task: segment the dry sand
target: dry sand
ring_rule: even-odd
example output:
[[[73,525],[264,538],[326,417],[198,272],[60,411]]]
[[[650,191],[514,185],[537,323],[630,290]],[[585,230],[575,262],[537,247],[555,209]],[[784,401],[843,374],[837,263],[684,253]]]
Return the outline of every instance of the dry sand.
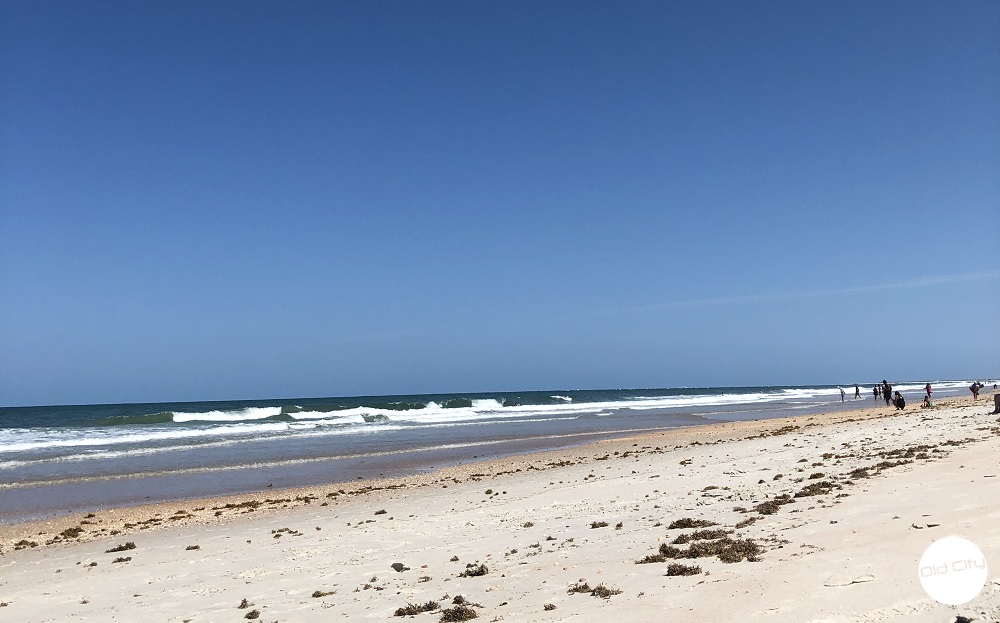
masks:
[[[459,596],[484,621],[913,621],[1000,620],[1000,428],[990,395],[973,405],[970,399],[955,400],[931,410],[872,407],[853,412],[709,426],[596,443],[581,448],[456,467],[421,476],[108,511],[0,528],[0,621],[272,621],[393,620],[397,608],[437,601],[438,607],[412,617],[419,621],[443,621]],[[927,545],[950,534],[975,541],[991,566],[984,591],[970,603],[955,607],[935,603],[921,590],[916,563]],[[731,531],[729,554],[740,562],[724,562],[717,555],[635,564],[695,528],[669,528],[672,522],[687,518],[714,522],[710,529]],[[670,563],[699,567],[698,575],[667,575]],[[610,597],[568,590],[582,584],[610,588]],[[665,548],[668,554],[688,551],[690,543]],[[135,548],[107,551],[132,542]]]

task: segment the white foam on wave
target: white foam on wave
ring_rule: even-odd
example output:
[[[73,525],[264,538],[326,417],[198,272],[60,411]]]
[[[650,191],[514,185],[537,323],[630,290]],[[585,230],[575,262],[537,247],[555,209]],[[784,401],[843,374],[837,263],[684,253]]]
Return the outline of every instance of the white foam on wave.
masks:
[[[551,395],[550,398],[564,402],[572,402],[573,399],[571,397],[559,395]]]
[[[503,409],[505,408],[501,402],[495,399],[473,399],[471,402],[471,408],[476,411],[491,411]]]
[[[29,429],[6,431],[0,447],[0,455],[11,453],[58,448],[85,447],[95,447],[211,437],[242,435],[251,435],[288,430],[288,423],[277,422],[264,424],[223,426],[197,429],[170,427],[157,427],[148,429],[141,433],[119,432],[115,430],[84,428],[86,429],[53,429],[33,430]]]
[[[173,421],[178,423],[193,422],[234,422],[258,420],[280,415],[281,411],[280,407],[249,407],[244,409],[228,411],[220,411],[216,410],[207,412],[191,413],[174,412],[172,417]]]

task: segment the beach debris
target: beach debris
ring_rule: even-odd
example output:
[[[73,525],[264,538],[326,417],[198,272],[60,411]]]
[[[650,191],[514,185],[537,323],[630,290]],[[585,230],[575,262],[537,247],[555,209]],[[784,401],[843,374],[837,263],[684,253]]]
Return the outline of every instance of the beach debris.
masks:
[[[731,530],[719,529],[713,530],[697,530],[694,532],[680,535],[674,539],[671,543],[676,545],[681,544],[686,544],[691,541],[700,540],[713,540],[722,538],[733,532]]]
[[[324,591],[318,590],[313,592],[311,596],[314,598],[320,598],[331,595],[336,594],[336,590],[330,591]]]
[[[124,563],[129,562],[133,559],[130,557],[118,557],[113,560],[112,563]]]
[[[809,485],[795,493],[794,497],[800,498],[821,495],[829,493],[833,490],[840,487],[829,481],[824,480]]]
[[[870,582],[875,580],[875,576],[871,574],[866,574],[857,576],[849,575],[840,574],[829,577],[823,585],[827,587],[840,587],[860,583]]]
[[[133,541],[129,541],[124,544],[122,544],[107,550],[105,553],[114,553],[136,549],[136,545]]]
[[[592,590],[588,583],[582,579],[569,587],[567,591],[568,594],[583,593],[590,593]]]
[[[592,590],[590,594],[596,597],[607,599],[614,595],[617,595],[623,592],[619,589],[607,587],[605,584],[601,583]]]
[[[530,528],[534,526],[535,525],[534,522],[528,521],[529,522],[525,522],[522,526],[524,528]]]
[[[682,576],[697,575],[702,573],[702,570],[700,566],[692,565],[686,565],[678,563],[671,563],[667,569],[667,576]]]
[[[485,575],[489,573],[488,567],[484,564],[477,565],[470,563],[466,565],[466,570],[459,574],[459,577],[477,577]]]
[[[200,550],[200,545],[190,545],[185,548],[186,551],[199,550]]]
[[[442,611],[442,617],[438,620],[443,623],[458,622],[465,621],[478,618],[476,611],[469,607],[464,605],[460,605]]]
[[[763,502],[754,506],[754,510],[755,510],[762,515],[768,515],[775,514],[780,508],[780,506],[795,502],[789,494],[782,494],[769,501]]]
[[[672,522],[668,525],[668,529],[700,528],[703,528],[718,525],[718,523],[703,519],[684,518],[676,520]]]
[[[385,509],[381,509],[377,511],[375,511],[374,515],[380,515],[387,514],[387,512]]]
[[[402,563],[396,562],[391,565],[391,568],[396,571],[401,573],[407,570],[410,570],[410,568],[403,565]]]
[[[251,620],[259,618],[261,614],[259,610],[254,609],[246,613],[244,616],[247,619],[251,619]]]
[[[439,602],[429,601],[424,604],[420,605],[406,603],[408,604],[404,607],[399,608],[394,612],[393,616],[410,616],[439,609]]]
[[[727,537],[709,541],[695,541],[686,549],[681,549],[664,543],[659,546],[659,555],[650,555],[636,563],[643,564],[655,562],[662,562],[666,559],[702,558],[714,556],[726,563],[737,563],[745,559],[749,562],[757,562],[762,551],[759,545],[751,539],[732,539]]]
[[[606,527],[609,525],[608,522],[602,521],[595,521],[590,524],[591,529]]]

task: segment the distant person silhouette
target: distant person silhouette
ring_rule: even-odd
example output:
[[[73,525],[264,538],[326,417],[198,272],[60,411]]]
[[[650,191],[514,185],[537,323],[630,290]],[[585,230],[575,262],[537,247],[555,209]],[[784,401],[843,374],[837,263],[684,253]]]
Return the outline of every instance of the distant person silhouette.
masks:
[[[893,402],[897,410],[903,410],[905,407],[905,401],[899,391],[895,391],[895,398]]]
[[[973,394],[974,400],[977,400],[978,398],[979,391],[982,386],[977,380],[971,385],[969,389]]]
[[[855,388],[855,399],[859,399],[860,397],[860,389],[858,385],[856,385]]]

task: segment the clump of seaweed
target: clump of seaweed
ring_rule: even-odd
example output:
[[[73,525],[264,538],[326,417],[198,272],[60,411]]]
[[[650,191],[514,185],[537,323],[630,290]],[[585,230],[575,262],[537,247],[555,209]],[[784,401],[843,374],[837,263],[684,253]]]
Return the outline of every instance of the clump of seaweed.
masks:
[[[443,623],[460,622],[478,618],[478,614],[470,607],[464,605],[460,605],[442,611],[442,617],[438,620]]]
[[[476,565],[471,563],[467,565],[466,570],[459,574],[459,577],[479,577],[488,574],[488,567],[484,564]]]
[[[760,516],[751,516],[742,520],[735,525],[735,529],[741,529],[750,526],[761,518]]]
[[[129,562],[133,559],[130,557],[118,557],[113,560],[112,563],[124,563]]]
[[[393,616],[409,616],[431,611],[436,610],[439,608],[438,602],[433,601],[429,601],[422,605],[408,604],[404,607],[399,608],[395,611]]]
[[[702,573],[702,570],[700,566],[692,565],[686,565],[678,563],[673,563],[668,566],[667,571],[667,576],[680,576],[697,575]]]
[[[590,594],[593,596],[606,599],[612,597],[610,596],[621,594],[622,590],[608,587],[605,584],[601,583],[592,590]]]
[[[245,597],[237,607],[239,609],[245,609],[251,606],[252,605]]]
[[[543,610],[548,611],[555,610],[556,606],[555,605],[550,603],[547,603],[543,605]]]
[[[332,595],[336,593],[336,591],[324,591],[318,590],[313,592],[311,596],[314,598],[321,598],[327,596]]]
[[[200,549],[200,545],[190,545],[185,548],[186,551],[198,550]]]
[[[749,539],[733,539],[727,537],[711,541],[695,541],[686,549],[682,549],[663,543],[659,548],[659,553],[666,558],[674,559],[697,558],[716,556],[720,560],[727,563],[741,562],[744,558],[751,562],[758,561],[761,549],[755,542]]]
[[[824,480],[809,485],[795,493],[794,497],[799,498],[826,494],[832,491],[837,485],[829,481]]]
[[[581,581],[574,584],[569,587],[567,591],[568,594],[583,593],[589,593],[593,590],[586,581]]]
[[[59,536],[66,538],[76,538],[85,531],[84,529],[79,527],[72,527],[66,529],[59,533]]]
[[[731,531],[723,529],[717,529],[713,530],[698,530],[694,532],[680,535],[671,542],[673,544],[685,544],[691,541],[700,540],[710,540],[719,539],[727,536]]]
[[[609,525],[608,522],[602,521],[595,521],[591,523],[591,529],[606,527]]]
[[[255,609],[250,611],[245,614],[245,618],[248,619],[256,619],[260,617],[260,611]]]
[[[137,548],[134,542],[129,541],[124,544],[119,545],[108,550],[106,550],[106,553],[113,553],[131,550]]]
[[[762,515],[770,515],[776,513],[780,508],[780,506],[791,503],[794,501],[790,495],[786,494],[782,494],[773,500],[763,502],[754,506],[754,510],[755,510]]]
[[[684,518],[673,521],[668,527],[668,529],[700,528],[703,528],[718,525],[718,523],[703,519]]]
[[[649,564],[666,562],[667,557],[660,553],[655,554],[650,554],[639,560],[635,561],[635,564]]]

